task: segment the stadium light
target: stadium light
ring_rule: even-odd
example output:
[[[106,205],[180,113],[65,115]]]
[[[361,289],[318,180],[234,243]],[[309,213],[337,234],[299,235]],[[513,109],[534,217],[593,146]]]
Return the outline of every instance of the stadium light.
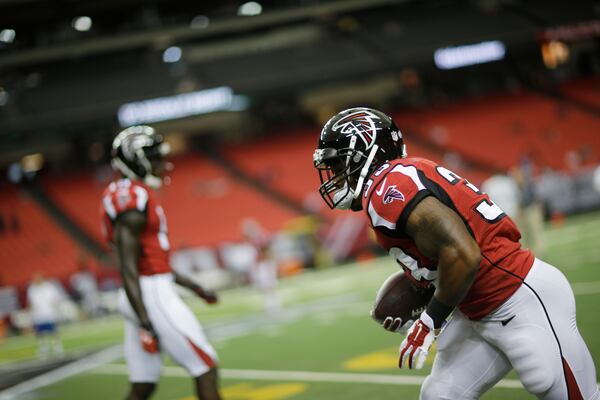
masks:
[[[190,27],[193,29],[203,29],[208,27],[210,23],[210,18],[204,15],[198,15],[194,17],[190,23]]]
[[[42,169],[43,165],[45,161],[45,157],[40,153],[37,153],[28,155],[22,157],[21,162],[21,167],[24,173],[33,173],[37,172]]]
[[[11,29],[3,29],[0,33],[0,42],[7,43],[11,43],[15,40],[16,34],[15,30]]]
[[[80,17],[75,17],[72,21],[72,27],[76,30],[80,32],[89,31],[92,25],[92,20],[90,17],[86,16],[78,16]]]
[[[232,88],[224,86],[205,90],[141,101],[123,104],[118,111],[118,119],[121,126],[125,127],[137,124],[150,123],[170,120],[209,113],[219,111],[240,111],[247,108],[248,102],[245,96],[235,95]]]
[[[242,16],[251,16],[260,15],[262,12],[262,5],[257,2],[252,1],[242,4],[238,9],[237,15]]]
[[[162,56],[163,62],[168,63],[175,63],[179,61],[181,59],[182,55],[182,49],[179,47],[175,46],[171,46],[164,51]]]
[[[445,70],[452,69],[500,60],[504,58],[506,53],[506,47],[501,41],[496,40],[492,41],[485,41],[480,43],[460,46],[447,47],[438,49],[434,53],[434,61],[437,67]]]
[[[551,42],[541,44],[541,48],[542,58],[544,63],[547,68],[551,69],[555,69],[560,65],[564,64],[568,62],[570,58],[570,53],[568,45],[566,43],[559,41],[549,41]]]

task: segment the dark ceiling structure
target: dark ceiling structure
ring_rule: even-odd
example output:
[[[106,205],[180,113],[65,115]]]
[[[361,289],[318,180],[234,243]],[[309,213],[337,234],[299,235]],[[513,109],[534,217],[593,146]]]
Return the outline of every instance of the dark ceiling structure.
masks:
[[[23,149],[53,142],[58,135],[106,135],[117,127],[117,110],[124,103],[225,86],[250,99],[251,111],[265,118],[277,107],[285,109],[282,113],[305,112],[301,104],[319,104],[318,94],[340,85],[380,93],[395,85],[401,71],[408,69],[417,71],[432,81],[459,86],[466,72],[442,72],[434,65],[433,54],[439,48],[486,41],[501,41],[506,47],[506,59],[483,72],[503,74],[520,69],[519,65],[529,62],[541,64],[539,52],[540,32],[555,27],[573,27],[587,21],[599,21],[600,9],[599,1],[511,1],[491,0],[469,1],[363,0],[278,0],[253,2],[245,12],[241,1],[103,0],[0,0],[0,87],[5,94],[0,106],[0,136],[5,144],[3,153],[14,156]],[[168,48],[177,48],[173,59],[165,62]],[[77,17],[88,17],[82,27],[76,27]],[[330,94],[324,101],[343,102]]]

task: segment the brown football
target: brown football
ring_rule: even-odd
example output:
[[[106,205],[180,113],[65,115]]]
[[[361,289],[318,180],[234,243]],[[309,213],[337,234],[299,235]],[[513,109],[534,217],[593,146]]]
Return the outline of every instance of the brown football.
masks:
[[[420,288],[413,284],[402,270],[393,274],[384,281],[377,293],[374,306],[371,315],[378,323],[382,324],[385,318],[389,316],[393,318],[401,318],[403,326],[409,320],[415,320],[425,308],[433,295],[435,289],[431,284],[429,288]]]

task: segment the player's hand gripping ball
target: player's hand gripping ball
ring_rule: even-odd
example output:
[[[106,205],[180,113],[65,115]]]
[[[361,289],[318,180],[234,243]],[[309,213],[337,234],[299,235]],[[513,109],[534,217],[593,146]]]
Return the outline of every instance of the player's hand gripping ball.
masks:
[[[421,288],[415,285],[403,271],[399,271],[387,278],[383,283],[377,293],[375,303],[371,312],[371,317],[380,324],[387,330],[393,332],[400,332],[410,326],[410,322],[416,320],[425,309],[430,300],[433,295],[435,289],[432,285],[428,288]]]

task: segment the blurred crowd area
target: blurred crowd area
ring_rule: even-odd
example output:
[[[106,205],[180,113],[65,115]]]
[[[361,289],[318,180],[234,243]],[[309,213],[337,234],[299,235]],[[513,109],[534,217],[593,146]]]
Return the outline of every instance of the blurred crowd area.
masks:
[[[211,288],[221,289],[253,284],[258,291],[276,291],[277,279],[316,269],[331,267],[350,260],[361,260],[381,255],[368,234],[367,220],[361,215],[341,213],[327,209],[317,193],[319,182],[310,162],[319,129],[314,126],[294,128],[291,133],[266,135],[240,144],[214,146],[210,153],[185,151],[172,157],[175,168],[170,174],[170,182],[160,193],[166,209],[172,246],[172,267]],[[587,115],[574,107],[525,93],[509,95],[495,95],[476,104],[469,101],[427,110],[400,111],[392,114],[403,130],[410,155],[433,159],[479,186],[515,220],[523,235],[522,243],[543,257],[545,246],[543,235],[545,223],[561,224],[567,215],[600,209],[600,143],[596,136],[600,129],[599,118]],[[16,185],[5,181],[1,193],[0,238],[3,260],[0,308],[4,336],[30,331],[35,324],[35,311],[32,307],[31,288],[41,281],[53,287],[55,306],[53,318],[62,323],[101,316],[115,311],[120,277],[114,257],[102,238],[99,225],[99,205],[101,192],[114,175],[106,164],[80,171],[40,172]],[[264,303],[267,310],[279,301],[272,298]],[[597,77],[587,81],[588,86],[598,87]],[[502,108],[503,113],[490,112],[490,108]],[[530,113],[521,113],[524,105],[530,107]]]

